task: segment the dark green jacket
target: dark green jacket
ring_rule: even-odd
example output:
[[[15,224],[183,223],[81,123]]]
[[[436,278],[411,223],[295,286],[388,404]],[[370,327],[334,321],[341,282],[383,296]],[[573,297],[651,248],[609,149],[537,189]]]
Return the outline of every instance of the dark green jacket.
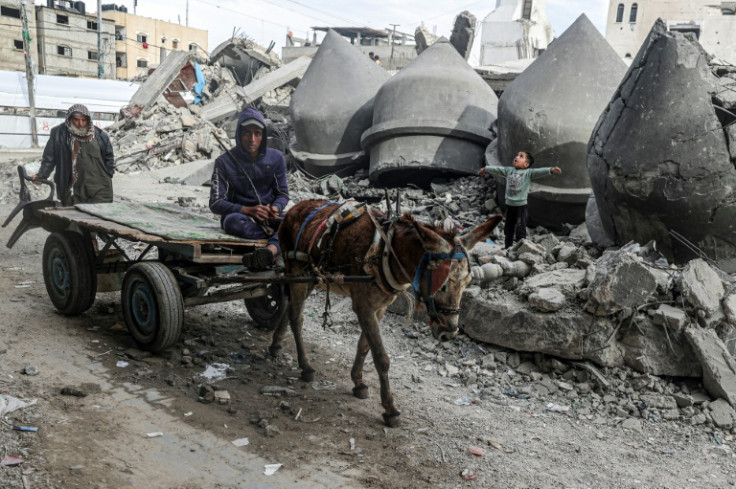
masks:
[[[69,145],[69,131],[63,122],[51,129],[48,141],[44,149],[40,168],[38,172],[39,178],[47,179],[55,169],[54,177],[58,198],[62,199],[66,194],[71,182],[72,173],[71,149]],[[106,173],[112,177],[114,173],[114,158],[113,149],[108,135],[102,129],[94,127],[95,137],[98,141],[105,166]]]

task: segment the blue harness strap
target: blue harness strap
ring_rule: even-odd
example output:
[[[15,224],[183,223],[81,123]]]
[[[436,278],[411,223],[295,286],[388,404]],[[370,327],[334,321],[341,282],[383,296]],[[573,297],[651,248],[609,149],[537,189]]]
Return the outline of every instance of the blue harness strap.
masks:
[[[314,216],[317,212],[321,210],[330,205],[335,203],[331,201],[329,201],[324,204],[316,208],[309,213],[304,221],[301,226],[297,235],[294,247],[294,251],[297,251],[300,238],[307,224]]]

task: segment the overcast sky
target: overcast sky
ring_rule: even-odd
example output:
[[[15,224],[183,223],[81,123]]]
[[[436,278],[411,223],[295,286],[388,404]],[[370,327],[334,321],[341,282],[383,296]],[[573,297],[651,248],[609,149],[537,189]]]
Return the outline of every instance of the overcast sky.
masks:
[[[238,34],[244,34],[264,46],[268,46],[271,40],[275,41],[276,51],[279,55],[288,29],[292,30],[296,37],[306,37],[313,26],[361,26],[375,28],[392,28],[391,24],[397,24],[397,31],[413,34],[416,27],[423,23],[429,30],[449,37],[455,16],[463,10],[468,10],[480,21],[495,8],[496,0],[471,1],[467,0],[224,0],[138,0],[136,14],[182,24],[187,24],[187,3],[189,26],[208,30],[210,50],[231,36],[234,28]],[[564,32],[580,14],[585,13],[595,26],[604,34],[608,0],[547,0],[547,14],[556,36]],[[104,0],[103,3],[115,3],[127,6],[129,13],[133,13],[134,0]],[[86,0],[87,13],[96,11],[97,1]],[[45,5],[45,0],[36,0],[36,4]],[[479,60],[470,58],[470,63],[476,65]]]

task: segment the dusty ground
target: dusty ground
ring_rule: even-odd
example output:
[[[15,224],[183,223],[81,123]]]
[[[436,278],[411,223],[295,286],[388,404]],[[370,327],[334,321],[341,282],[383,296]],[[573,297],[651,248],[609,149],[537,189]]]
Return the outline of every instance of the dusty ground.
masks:
[[[45,291],[39,258],[47,232],[37,229],[25,235],[12,251],[4,247],[13,226],[0,230],[0,393],[38,401],[36,405],[8,416],[12,424],[39,427],[35,434],[0,428],[0,458],[11,454],[24,458],[22,465],[0,467],[2,488],[259,488],[294,487],[357,488],[556,487],[577,488],[728,487],[736,484],[733,435],[714,429],[710,423],[692,427],[688,421],[640,420],[631,424],[610,406],[628,393],[595,390],[583,399],[569,399],[561,390],[551,394],[537,386],[563,379],[559,373],[520,374],[503,359],[514,357],[509,352],[461,338],[438,345],[420,321],[405,325],[403,317],[389,314],[382,324],[390,357],[392,386],[403,418],[401,428],[383,428],[375,374],[371,361],[365,370],[372,389],[369,400],[352,398],[349,371],[357,339],[357,323],[347,303],[333,297],[334,328],[322,330],[323,295],[314,295],[306,308],[305,335],[317,377],[311,385],[298,380],[292,340],[286,344],[284,359],[272,359],[266,351],[271,335],[254,327],[242,303],[217,304],[187,309],[183,341],[163,355],[153,357],[137,349],[125,330],[118,293],[99,294],[92,309],[76,318],[57,315]],[[227,378],[213,385],[230,393],[231,404],[199,403],[204,366],[216,362],[229,364]],[[127,177],[140,195],[176,198],[187,192],[201,199],[207,192],[154,183],[155,179],[121,175],[115,179],[122,194]],[[263,386],[289,387],[295,395],[280,398],[261,394]],[[477,367],[489,373],[480,380],[469,381],[467,372]],[[66,385],[88,394],[84,398],[60,394]],[[263,475],[264,464],[284,464],[274,476]],[[509,395],[509,386],[525,386],[525,395]],[[550,409],[550,403],[574,407],[565,413]],[[247,437],[251,444],[236,448],[230,441]],[[630,372],[602,370],[604,375],[633,376]],[[2,204],[0,214],[4,221],[13,205]],[[40,371],[34,377],[21,373],[29,365]],[[481,447],[486,454],[475,457],[468,448]]]

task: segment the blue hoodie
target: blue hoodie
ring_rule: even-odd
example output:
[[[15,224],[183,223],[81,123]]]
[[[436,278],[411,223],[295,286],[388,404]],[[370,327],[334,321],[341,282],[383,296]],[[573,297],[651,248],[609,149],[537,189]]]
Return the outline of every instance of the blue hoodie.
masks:
[[[273,205],[283,210],[289,200],[285,158],[281,152],[267,147],[267,132],[265,120],[259,110],[249,107],[244,110],[239,119],[236,131],[236,147],[222,154],[216,159],[211,181],[211,188],[209,206],[212,212],[221,216],[221,222],[228,214],[241,212],[242,206]],[[253,117],[264,124],[262,141],[257,158],[253,161],[243,147],[241,141],[241,122]]]

